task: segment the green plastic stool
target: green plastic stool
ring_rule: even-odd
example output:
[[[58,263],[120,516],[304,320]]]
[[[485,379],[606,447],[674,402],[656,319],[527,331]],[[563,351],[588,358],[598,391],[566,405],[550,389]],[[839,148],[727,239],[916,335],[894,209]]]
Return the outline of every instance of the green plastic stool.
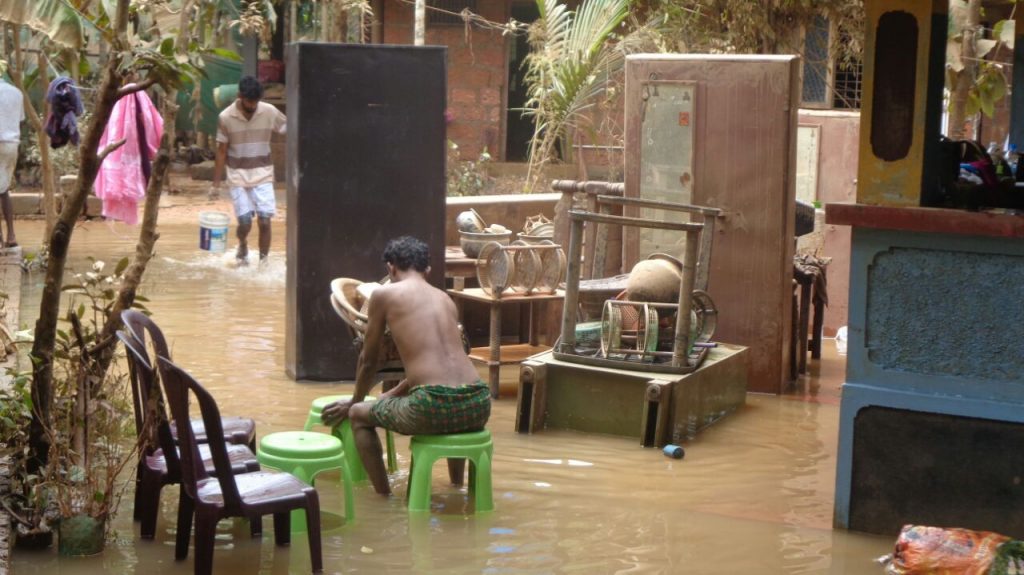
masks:
[[[289,473],[312,486],[317,475],[322,472],[337,469],[341,469],[345,501],[345,516],[347,521],[351,521],[355,518],[354,497],[351,481],[348,477],[342,442],[334,436],[322,433],[304,431],[276,432],[261,438],[256,460],[262,465]],[[291,518],[292,532],[303,532],[307,530],[304,511],[293,511]]]
[[[490,431],[484,431],[441,435],[421,435],[413,436],[410,443],[412,458],[407,495],[409,512],[430,511],[433,464],[440,458],[468,459],[470,463],[469,470],[469,493],[475,497],[475,512],[493,511],[491,462],[493,455],[493,446]]]
[[[347,419],[337,428],[333,429],[332,433],[342,441],[345,456],[348,467],[348,474],[353,482],[365,482],[368,478],[365,469],[355,445],[354,436],[351,429],[351,424]],[[303,430],[310,431],[315,425],[323,425],[322,418],[322,413],[325,406],[336,401],[350,400],[352,395],[342,395],[322,396],[312,401],[305,425]],[[391,431],[386,430],[385,436],[387,459],[387,470],[389,474],[397,472],[397,461],[393,435]],[[377,398],[372,396],[366,396],[366,401],[373,401]]]

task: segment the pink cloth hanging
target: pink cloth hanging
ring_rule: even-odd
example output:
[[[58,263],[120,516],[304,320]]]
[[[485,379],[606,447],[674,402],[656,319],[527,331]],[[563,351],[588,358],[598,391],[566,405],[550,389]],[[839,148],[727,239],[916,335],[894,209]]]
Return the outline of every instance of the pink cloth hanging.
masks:
[[[143,152],[148,160],[155,158],[163,133],[163,120],[159,112],[143,90],[123,97],[116,102],[100,142],[98,150],[102,150],[109,144],[125,138],[125,143],[106,157],[101,165],[94,184],[95,195],[103,201],[103,216],[135,225],[138,221],[138,204],[145,196],[147,178],[143,170]],[[145,133],[144,143],[139,142],[138,113]]]

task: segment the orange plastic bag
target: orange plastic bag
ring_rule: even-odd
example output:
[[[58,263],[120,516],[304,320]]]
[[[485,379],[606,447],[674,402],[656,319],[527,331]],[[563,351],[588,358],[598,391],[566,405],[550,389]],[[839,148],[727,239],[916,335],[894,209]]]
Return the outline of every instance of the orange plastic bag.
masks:
[[[895,551],[885,572],[894,575],[986,575],[995,561],[998,547],[1011,538],[997,533],[956,528],[948,529],[936,527],[906,525],[902,529],[895,546]]]

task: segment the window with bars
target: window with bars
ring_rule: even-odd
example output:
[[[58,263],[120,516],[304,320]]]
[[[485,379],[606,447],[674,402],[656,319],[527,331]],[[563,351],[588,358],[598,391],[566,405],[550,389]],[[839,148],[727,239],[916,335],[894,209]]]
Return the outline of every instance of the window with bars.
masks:
[[[463,20],[459,15],[465,8],[475,13],[477,10],[477,0],[427,0],[427,24],[433,26],[462,26]]]
[[[833,47],[849,42],[841,33],[835,43],[832,36],[836,33],[826,17],[816,16],[812,24],[804,31],[804,85],[802,91],[802,105],[809,107],[829,107],[837,109],[860,109],[860,97],[863,81],[863,66],[859,59],[851,62],[840,61],[833,52]]]
[[[830,104],[829,92],[830,32],[830,22],[822,16],[817,16],[805,32],[804,43],[803,78],[802,99],[805,105],[826,106]]]
[[[840,32],[838,36],[827,18],[819,16],[804,31],[802,106],[806,107],[857,110],[861,108],[862,75],[863,69],[860,61],[845,63],[838,61],[833,52],[833,47],[848,41]]]
[[[863,71],[862,63],[858,60],[845,66],[840,63],[836,64],[834,76],[833,101],[833,107],[837,109],[844,109],[859,110],[861,106]]]

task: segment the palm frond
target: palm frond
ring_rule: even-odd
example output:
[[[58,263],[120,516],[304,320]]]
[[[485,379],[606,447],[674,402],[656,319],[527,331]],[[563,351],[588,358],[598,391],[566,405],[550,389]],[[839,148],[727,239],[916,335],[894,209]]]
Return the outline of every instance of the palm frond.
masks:
[[[564,138],[583,112],[593,106],[594,99],[604,91],[610,74],[621,68],[625,56],[612,41],[615,31],[627,16],[631,0],[584,0],[575,13],[559,0],[536,0],[541,17],[530,27],[531,53],[526,57],[527,114],[535,119],[535,132],[531,140],[530,173],[534,174],[537,168],[550,160],[559,139]]]

